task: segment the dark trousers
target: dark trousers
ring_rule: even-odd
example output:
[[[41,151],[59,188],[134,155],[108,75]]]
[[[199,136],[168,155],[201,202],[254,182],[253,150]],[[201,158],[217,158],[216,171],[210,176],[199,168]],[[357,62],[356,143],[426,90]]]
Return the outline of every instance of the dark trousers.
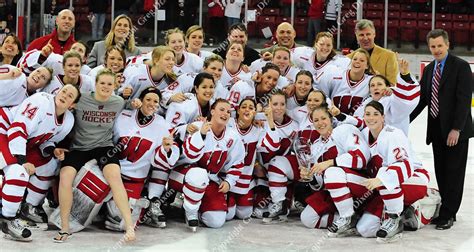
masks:
[[[433,151],[435,172],[439,190],[442,199],[442,203],[439,216],[443,218],[448,218],[455,217],[459,209],[461,203],[463,191],[468,153],[468,140],[458,141],[457,145],[450,147],[447,146],[447,140],[442,137],[439,120],[430,118],[433,128],[431,133],[432,139],[432,147]]]

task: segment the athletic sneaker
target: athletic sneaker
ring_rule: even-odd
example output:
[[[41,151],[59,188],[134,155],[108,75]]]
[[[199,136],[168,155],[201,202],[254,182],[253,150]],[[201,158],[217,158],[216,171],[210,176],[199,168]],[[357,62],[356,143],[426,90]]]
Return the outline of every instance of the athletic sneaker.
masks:
[[[34,206],[26,202],[25,201],[22,205],[21,210],[21,217],[33,221],[37,223],[47,223],[47,216],[45,212],[41,206]]]
[[[263,222],[264,224],[268,224],[287,221],[287,217],[289,213],[289,209],[285,206],[284,201],[282,201],[275,203],[271,203],[269,207],[269,211],[264,213],[263,214]]]
[[[389,218],[385,219],[376,234],[377,238],[377,241],[382,242],[392,242],[397,240],[402,237],[401,236],[403,231],[404,224],[403,226],[402,217],[397,214],[388,214]]]
[[[153,227],[164,228],[166,227],[166,217],[163,212],[161,208],[161,204],[160,199],[156,197],[151,200],[151,201],[150,205],[146,214],[145,224],[149,225]]]
[[[329,228],[328,226],[329,236],[332,237],[340,237],[349,236],[355,234],[355,228],[357,223],[358,217],[355,213],[348,217],[340,217],[335,221],[333,223]]]
[[[5,235],[6,238],[15,240],[24,241],[30,241],[32,240],[31,235],[31,231],[23,225],[20,219],[18,218],[7,218],[3,217],[6,218],[3,220],[2,227],[2,231]]]

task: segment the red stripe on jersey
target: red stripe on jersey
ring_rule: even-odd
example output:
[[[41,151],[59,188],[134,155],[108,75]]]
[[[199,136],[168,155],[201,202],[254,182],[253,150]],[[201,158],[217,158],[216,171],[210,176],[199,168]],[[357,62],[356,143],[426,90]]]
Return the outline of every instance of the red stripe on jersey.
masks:
[[[26,129],[26,125],[24,123],[20,122],[13,122],[10,127],[11,128],[18,127],[22,129],[25,135],[29,134],[28,133]]]
[[[400,192],[393,194],[380,195],[382,196],[380,197],[384,200],[389,200],[398,198],[402,196],[403,195],[403,191],[401,189]]]
[[[20,137],[26,140],[26,136],[23,132],[19,131],[17,131],[8,136],[8,139],[10,142],[14,140],[15,138]]]
[[[347,185],[346,183],[325,183],[325,189],[329,189],[327,190],[334,189],[340,189],[348,186]]]
[[[4,74],[9,72],[11,70],[7,67],[0,67],[0,74]]]
[[[361,167],[365,167],[366,165],[366,159],[362,152],[358,149],[350,151],[349,150],[349,154],[353,156],[352,164],[352,168],[357,168],[357,163],[358,165],[357,158],[359,157],[361,159],[362,163]]]
[[[38,180],[43,181],[50,181],[54,179],[56,177],[54,176],[39,176],[35,174],[35,176],[36,176]]]
[[[227,174],[230,175],[240,176],[241,173],[240,170],[230,170],[232,171],[228,171]]]
[[[30,183],[27,186],[27,188],[37,193],[42,194],[46,194],[48,190],[41,189],[37,187]]]
[[[406,91],[410,91],[420,86],[416,85],[404,85],[400,83],[397,83],[396,87],[402,90]]]
[[[269,173],[271,172],[282,175],[286,177],[286,174],[278,168],[272,165],[269,165],[268,172]]]
[[[13,179],[9,179],[11,180],[5,180],[4,186],[5,185],[12,185],[22,187],[26,187],[28,185],[28,181]]]
[[[244,189],[249,188],[249,184],[239,183],[241,182],[236,182],[235,187],[243,188]]]
[[[426,176],[429,182],[430,178],[429,173],[424,169],[416,169],[415,172],[420,173]]]
[[[188,146],[189,149],[194,152],[200,152],[203,148],[204,146],[200,148],[198,148],[191,144],[191,137],[189,137],[186,142],[187,142]]]
[[[317,224],[316,222],[315,228],[320,228],[320,224],[321,220],[323,217],[324,216],[320,216],[318,219]],[[328,225],[329,227],[329,224]]]
[[[148,181],[151,183],[159,184],[164,185],[166,184],[167,180],[165,180],[154,178],[152,178]]]
[[[16,196],[8,195],[4,193],[2,193],[1,196],[2,200],[4,200],[8,202],[16,203],[20,203],[23,199],[23,196]]]
[[[410,101],[420,96],[420,91],[417,91],[417,92],[413,94],[408,96],[401,93],[395,90],[393,90],[393,93],[398,97],[405,100],[410,100]]]
[[[200,203],[201,200],[195,200],[191,198],[185,194],[184,193],[184,198],[192,204],[195,205],[199,203]]]
[[[403,162],[405,165],[406,171],[407,169],[407,174],[408,178],[412,176],[410,162],[409,164],[408,160],[403,160]]]
[[[348,193],[341,196],[337,197],[332,197],[332,198],[334,202],[335,203],[339,202],[352,198],[352,197],[351,193]]]
[[[269,145],[275,149],[277,149],[279,147],[278,143],[275,143],[269,135],[268,132],[265,136],[265,138],[269,144]]]
[[[202,193],[204,193],[206,189],[207,188],[198,188],[191,185],[187,183],[185,183],[184,186],[191,191],[199,194]]]
[[[125,181],[134,182],[141,183],[145,182],[146,178],[137,178],[131,177],[121,174],[122,180]]]
[[[240,177],[240,179],[244,179],[251,180],[252,179],[252,175],[241,174]]]
[[[0,116],[3,120],[9,124],[10,124],[9,118],[8,117],[5,112],[3,108],[0,108]]]
[[[273,182],[269,181],[268,183],[269,187],[285,187],[287,186],[287,182]]]
[[[387,168],[387,172],[389,170],[394,170],[397,174],[398,179],[399,183],[399,185],[403,185],[402,184],[404,181],[404,179],[402,171],[400,167],[398,166],[390,166]]]

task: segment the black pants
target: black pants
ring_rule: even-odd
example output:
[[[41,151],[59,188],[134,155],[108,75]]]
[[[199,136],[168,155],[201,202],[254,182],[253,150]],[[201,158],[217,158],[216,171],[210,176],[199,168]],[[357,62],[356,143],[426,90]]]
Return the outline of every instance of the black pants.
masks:
[[[468,153],[468,140],[458,141],[457,145],[450,147],[447,146],[447,139],[443,138],[441,133],[439,119],[432,119],[433,130],[431,134],[432,138],[432,147],[433,151],[435,172],[440,194],[442,199],[442,203],[440,211],[440,217],[445,218],[455,217],[459,209],[461,203],[463,191]]]

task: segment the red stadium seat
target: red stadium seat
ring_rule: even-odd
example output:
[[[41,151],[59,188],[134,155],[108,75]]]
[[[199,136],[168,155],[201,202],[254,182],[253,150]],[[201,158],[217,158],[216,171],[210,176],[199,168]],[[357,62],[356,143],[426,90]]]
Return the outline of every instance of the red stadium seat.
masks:
[[[286,22],[291,23],[291,19],[290,17],[286,17],[280,16],[276,18],[276,22],[278,25],[282,23],[282,22]]]
[[[370,20],[377,19],[383,19],[384,17],[384,12],[382,11],[377,11],[367,10],[369,11],[365,11],[365,17]]]
[[[455,22],[469,22],[469,15],[465,14],[452,14],[452,21]]]
[[[400,6],[400,10],[403,12],[412,12],[413,10],[413,9],[412,5],[408,4],[401,4]]]
[[[465,31],[469,31],[470,27],[469,23],[461,22],[454,22],[453,25],[453,35],[451,39],[451,43],[455,43],[455,45],[468,45],[470,40],[469,36],[469,32]]]
[[[257,36],[257,27],[256,22],[252,21],[247,23],[247,30],[249,37],[253,37]]]
[[[367,4],[363,4],[365,5],[364,9],[371,10],[377,10],[382,11],[384,8],[384,4],[382,3],[365,3]]]
[[[428,33],[428,32],[432,30],[432,22],[429,20],[419,20],[418,23],[417,27],[418,29],[418,38],[416,41],[416,48],[418,48],[417,44],[420,42],[425,42],[426,40],[426,36]]]
[[[388,23],[387,36],[388,40],[395,41],[397,41],[398,43],[399,37],[399,30],[400,24],[399,20],[390,20],[389,18]]]
[[[437,21],[435,24],[435,28],[438,29],[443,29],[448,32],[448,35],[452,29],[452,24],[451,22],[447,22]]]
[[[396,11],[389,11],[388,14],[388,19],[391,20],[399,20],[400,18],[400,12]]]
[[[402,11],[401,14],[401,20],[416,20],[417,18],[417,13],[415,12],[406,12]]]
[[[436,16],[436,22],[440,21],[445,22],[451,22],[452,20],[452,15],[450,14],[441,13],[437,13]]]
[[[258,32],[257,30],[257,35],[263,37],[262,29],[268,27],[270,28],[272,33],[275,31],[276,16],[259,16],[257,19],[257,26]]]
[[[274,8],[264,8],[262,12],[262,15],[271,16],[279,16],[280,14],[280,9]]]
[[[396,3],[389,3],[388,6],[388,10],[389,12],[394,11],[399,11],[400,9],[400,4]]]
[[[417,17],[419,21],[420,20],[432,20],[432,14],[430,13],[418,13]]]
[[[258,5],[257,4],[261,2],[260,0],[248,0],[248,8],[254,8]]]
[[[297,37],[302,38],[306,38],[307,34],[308,19],[305,17],[299,17],[295,19],[295,28],[297,36]]]
[[[403,42],[412,42],[416,41],[417,38],[416,33],[416,25],[417,21],[413,20],[400,19],[400,27],[403,27],[400,32],[400,40]]]

